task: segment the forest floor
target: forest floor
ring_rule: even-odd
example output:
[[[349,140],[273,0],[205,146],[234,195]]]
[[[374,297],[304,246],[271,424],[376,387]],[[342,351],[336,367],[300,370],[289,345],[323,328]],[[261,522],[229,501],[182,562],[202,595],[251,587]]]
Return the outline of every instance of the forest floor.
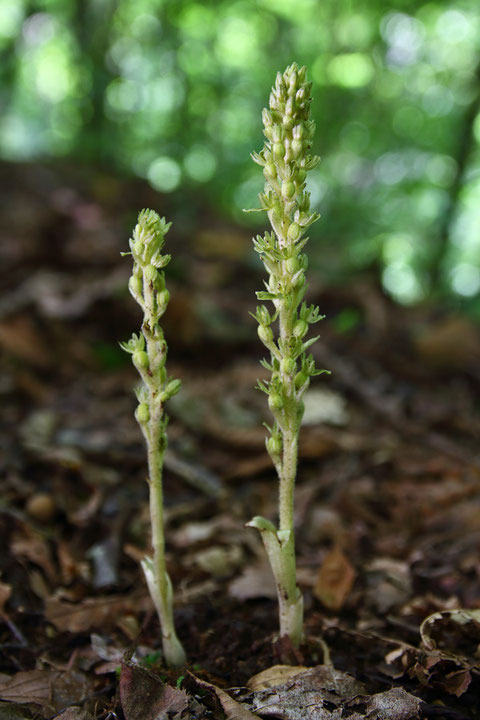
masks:
[[[177,630],[189,656],[189,668],[174,672],[162,666],[158,623],[138,564],[149,544],[145,450],[133,415],[135,371],[117,345],[139,328],[138,310],[125,289],[130,270],[129,258],[120,258],[138,209],[146,205],[173,217],[143,185],[45,167],[1,166],[0,171],[0,347],[1,351],[0,522],[0,720],[28,718],[159,720],[163,718],[222,718],[349,719],[480,718],[480,362],[480,329],[462,316],[427,307],[407,309],[394,306],[367,276],[341,288],[322,285],[311,275],[311,298],[327,316],[313,351],[319,365],[333,371],[315,380],[306,404],[296,499],[298,581],[305,598],[305,642],[298,653],[278,639],[275,591],[258,533],[243,526],[257,513],[275,520],[277,483],[265,449],[262,422],[269,419],[264,395],[255,390],[262,350],[250,315],[263,276],[253,262],[249,232],[208,217],[194,233],[181,218],[167,237],[167,250],[175,254],[167,282],[172,298],[165,321],[170,373],[183,380],[183,391],[170,402],[169,446],[165,471],[168,566],[175,590]]]

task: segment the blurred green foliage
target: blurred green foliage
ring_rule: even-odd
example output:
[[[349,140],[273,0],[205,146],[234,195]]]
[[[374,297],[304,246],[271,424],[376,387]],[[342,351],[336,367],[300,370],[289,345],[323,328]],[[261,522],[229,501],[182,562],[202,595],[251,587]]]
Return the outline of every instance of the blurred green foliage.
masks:
[[[415,302],[434,293],[475,303],[480,291],[480,3],[476,0],[437,1],[399,0],[389,4],[379,0],[217,0],[0,0],[0,156],[21,161],[41,156],[67,156],[144,177],[161,193],[186,192],[245,225],[267,226],[263,216],[242,214],[242,207],[253,207],[264,180],[248,154],[262,145],[260,114],[277,71],[293,61],[307,65],[314,84],[313,115],[318,125],[314,150],[324,160],[309,182],[313,205],[324,217],[312,233],[319,241],[311,244],[312,266],[332,279],[367,268],[379,269],[385,289],[401,302]]]

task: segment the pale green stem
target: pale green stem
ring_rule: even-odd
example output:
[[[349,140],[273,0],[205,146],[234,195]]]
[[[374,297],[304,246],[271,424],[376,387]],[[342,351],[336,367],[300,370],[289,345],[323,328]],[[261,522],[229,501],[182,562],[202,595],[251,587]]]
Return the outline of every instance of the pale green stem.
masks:
[[[183,666],[186,661],[186,655],[175,631],[173,616],[173,601],[171,583],[166,569],[164,533],[162,473],[164,448],[166,437],[162,431],[161,422],[163,408],[160,404],[151,415],[147,440],[150,496],[150,512],[152,535],[153,559],[145,558],[142,565],[150,592],[158,614],[161,626],[164,657],[169,666]],[[154,408],[153,392],[150,392],[150,409]]]
[[[269,530],[263,530],[262,537],[275,577],[279,605],[280,637],[288,636],[296,648],[302,640],[303,628],[303,599],[296,583],[295,539],[294,532],[294,495],[298,450],[298,439],[297,402],[294,389],[294,373],[288,374],[282,372],[282,383],[286,390],[286,402],[281,430],[283,443],[283,456],[279,471],[279,531],[274,533]],[[292,334],[293,319],[291,309],[284,300],[279,307],[280,338],[287,344]]]

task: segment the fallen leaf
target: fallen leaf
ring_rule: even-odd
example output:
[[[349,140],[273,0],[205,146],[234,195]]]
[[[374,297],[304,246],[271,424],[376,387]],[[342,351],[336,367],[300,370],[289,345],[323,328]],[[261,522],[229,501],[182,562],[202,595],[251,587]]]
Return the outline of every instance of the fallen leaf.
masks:
[[[52,597],[45,601],[45,618],[59,630],[72,632],[72,633],[89,631],[95,628],[107,629],[114,626],[122,615],[140,611],[151,607],[150,600],[146,593],[139,596],[132,596],[89,598],[84,599],[81,603],[76,604]]]
[[[284,684],[288,680],[293,677],[308,670],[309,668],[302,666],[279,665],[275,665],[251,677],[245,685],[252,691],[258,691]]]
[[[16,703],[34,703],[52,709],[51,698],[52,700],[52,679],[57,674],[44,670],[33,670],[31,671],[19,672],[10,677],[0,676],[0,699]]]
[[[267,717],[273,716],[287,720],[335,720],[341,717],[339,713],[347,701],[359,695],[365,694],[366,690],[364,685],[351,676],[335,669],[329,665],[319,665],[294,675],[282,684],[242,696],[242,701],[252,711]],[[349,720],[359,720],[361,716],[355,713],[349,716]]]
[[[55,720],[94,720],[93,716],[89,712],[82,708],[77,706],[73,706],[68,708],[63,712],[57,716]]]
[[[471,661],[475,666],[480,666],[477,653],[480,642],[480,609],[453,609],[433,613],[424,619],[420,627],[420,633],[424,647],[428,650],[439,650],[445,655],[458,659]]]
[[[201,688],[207,689],[213,692],[217,698],[226,716],[227,720],[258,720],[259,716],[251,712],[241,703],[235,700],[225,691],[213,684],[202,680],[190,673],[188,674],[192,677],[196,685]]]
[[[0,705],[0,720],[30,720],[31,714],[28,709],[20,705],[13,703],[6,702],[2,702]]]
[[[337,426],[344,426],[349,422],[349,417],[345,397],[338,393],[330,390],[329,389],[310,389],[306,394],[304,398],[305,409],[302,421],[303,426],[325,423]]]
[[[52,583],[56,583],[57,574],[52,559],[49,547],[44,537],[26,526],[24,526],[22,533],[15,534],[10,545],[10,550],[13,555],[18,558],[24,558],[41,568]]]
[[[277,593],[274,578],[270,566],[267,561],[262,561],[252,565],[248,565],[241,575],[228,584],[228,591],[231,596],[239,600],[244,600],[261,597],[273,599],[277,598]]]
[[[5,350],[21,360],[25,361],[39,368],[46,368],[50,366],[52,361],[52,357],[44,337],[35,326],[30,317],[26,315],[18,315],[20,316],[10,318],[0,323],[0,344]]]
[[[393,688],[384,692],[378,693],[368,697],[357,697],[347,704],[348,710],[353,709],[354,713],[347,716],[351,719],[366,718],[370,720],[408,720],[414,720],[419,717],[422,701],[418,698],[409,693],[402,688]],[[355,712],[355,707],[359,707],[359,713]]]
[[[120,696],[122,708],[126,720],[158,720],[164,717],[176,716],[188,710],[189,700],[185,691],[163,683],[160,678],[144,668],[132,663],[122,663],[120,682]]]
[[[192,555],[191,561],[199,567],[205,572],[215,577],[224,577],[230,575],[242,563],[243,555],[241,547],[233,544],[227,546],[213,545],[197,552]]]
[[[459,697],[465,692],[466,692],[472,679],[470,670],[466,668],[454,671],[446,675],[442,684],[448,693],[455,695]]]
[[[464,369],[470,367],[477,367],[480,357],[480,338],[477,324],[465,317],[459,316],[451,316],[442,319],[435,324],[430,323],[415,339],[416,348],[421,360],[434,367]]]
[[[355,572],[351,564],[344,554],[340,547],[337,545],[327,554],[319,571],[316,583],[313,592],[315,596],[323,605],[329,609],[337,611],[341,609],[345,602],[352,588],[355,577]]]

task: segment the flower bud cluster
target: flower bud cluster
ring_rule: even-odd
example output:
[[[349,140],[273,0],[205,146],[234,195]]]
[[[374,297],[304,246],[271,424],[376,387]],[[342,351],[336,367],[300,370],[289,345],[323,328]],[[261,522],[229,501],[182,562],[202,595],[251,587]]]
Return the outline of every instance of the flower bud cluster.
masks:
[[[167,346],[159,321],[167,307],[170,296],[165,286],[164,269],[171,259],[170,255],[162,254],[166,234],[171,225],[152,210],[142,210],[129,243],[133,262],[132,274],[129,280],[129,290],[142,309],[144,314],[142,329],[138,336],[134,333],[128,342],[120,344],[123,349],[132,355],[132,361],[144,383],[136,391],[139,404],[135,414],[144,433],[148,435],[150,422],[160,423],[164,433],[166,424],[163,411],[163,403],[179,391],[181,382],[168,377],[165,368],[167,353]]]
[[[164,269],[170,261],[171,255],[161,253],[165,240],[165,235],[172,224],[161,218],[154,211],[145,209],[140,212],[132,237],[129,242],[131,254],[133,258],[133,268],[132,275],[129,281],[129,289],[132,295],[144,311],[149,326],[152,330],[166,310],[169,299],[169,294],[165,287]]]
[[[306,290],[305,274],[308,264],[307,256],[302,251],[308,239],[304,235],[307,228],[320,216],[310,211],[310,194],[305,190],[307,173],[318,164],[319,158],[310,154],[315,125],[310,118],[311,84],[306,81],[306,67],[299,68],[295,63],[278,75],[270,96],[269,109],[264,109],[262,116],[266,141],[261,153],[252,153],[253,160],[262,167],[265,180],[264,192],[259,196],[262,209],[267,211],[273,230],[255,238],[253,242],[269,275],[265,290],[257,293],[258,300],[271,300],[276,310],[272,316],[264,305],[258,307],[255,316],[259,324],[258,335],[271,354],[271,362],[262,363],[272,374],[269,383],[259,383],[259,387],[268,395],[269,406],[275,419],[275,424],[267,441],[267,449],[278,467],[283,432],[288,427],[298,433],[303,411],[302,398],[308,387],[311,376],[324,372],[316,369],[312,355],[307,359],[305,351],[317,338],[305,340],[310,325],[322,319],[318,308],[302,303]],[[279,340],[275,341],[271,325],[279,318]]]

